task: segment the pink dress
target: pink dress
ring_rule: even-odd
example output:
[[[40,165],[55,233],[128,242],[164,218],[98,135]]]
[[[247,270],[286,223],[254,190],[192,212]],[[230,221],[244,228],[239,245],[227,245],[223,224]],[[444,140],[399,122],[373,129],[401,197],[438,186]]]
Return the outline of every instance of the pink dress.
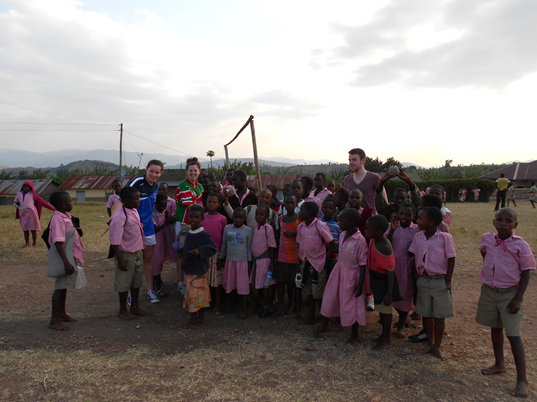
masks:
[[[403,299],[402,301],[394,302],[393,304],[394,308],[404,312],[414,311],[415,307],[413,301],[414,280],[411,276],[412,260],[408,253],[409,248],[415,235],[419,230],[417,224],[411,223],[409,227],[403,228],[399,225],[393,234],[392,241],[391,241],[396,263],[395,273],[398,282],[400,293]]]
[[[270,255],[270,248],[276,249],[277,246],[273,229],[271,225],[267,223],[263,225],[257,224],[253,232],[253,236],[251,246],[252,255],[254,262],[250,277],[250,281],[255,288],[256,289],[263,289],[267,273],[269,270],[271,260]],[[271,279],[270,286],[276,283],[275,279]],[[269,258],[262,257],[269,254]]]
[[[345,240],[346,232],[340,234],[338,261],[329,277],[325,290],[321,310],[321,314],[326,317],[341,317],[341,326],[350,326],[357,322],[360,325],[366,325],[367,319],[365,301],[365,296],[366,292],[365,285],[361,297],[355,297],[354,290],[360,279],[360,266],[367,266],[368,246],[366,240],[358,230],[354,235]]]
[[[172,225],[167,225],[166,227],[156,233],[156,244],[154,247],[154,251],[152,260],[153,270],[153,275],[159,275],[162,271],[164,263],[168,262],[173,263],[177,263],[177,252],[173,249],[172,245],[174,241],[173,229]],[[153,221],[157,227],[158,226],[162,225],[166,219],[166,210],[160,213],[155,209],[153,211]],[[174,215],[167,215],[169,217]]]
[[[215,255],[209,258],[209,268],[207,273],[208,283],[210,287],[217,287],[224,284],[223,273],[223,269],[218,269],[218,262],[219,254],[222,244],[223,231],[227,224],[227,220],[222,214],[213,215],[209,215],[209,213],[204,213],[204,219],[201,225],[209,234],[218,247],[218,249]]]
[[[37,209],[35,205],[33,193],[31,191],[25,194],[21,190],[16,196],[13,203],[18,203],[18,205],[22,207],[27,207],[23,209],[19,209],[20,222],[20,226],[23,231],[40,231],[41,229]]]

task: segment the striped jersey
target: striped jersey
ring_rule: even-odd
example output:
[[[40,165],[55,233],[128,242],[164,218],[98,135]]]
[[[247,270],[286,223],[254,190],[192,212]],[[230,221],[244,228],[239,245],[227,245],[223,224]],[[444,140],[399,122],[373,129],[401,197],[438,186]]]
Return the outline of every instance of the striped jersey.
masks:
[[[195,204],[200,204],[202,200],[201,196],[203,191],[203,186],[199,183],[195,182],[194,186],[188,179],[184,179],[179,185],[177,189],[175,194],[175,198],[177,203],[176,208],[176,213],[175,215],[178,221],[182,223],[189,224],[188,216],[187,211],[187,206]]]

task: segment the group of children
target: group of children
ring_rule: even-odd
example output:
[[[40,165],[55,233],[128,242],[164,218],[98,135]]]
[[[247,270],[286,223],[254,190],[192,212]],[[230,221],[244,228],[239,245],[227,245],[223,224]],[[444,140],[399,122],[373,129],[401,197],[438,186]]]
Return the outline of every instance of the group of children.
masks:
[[[211,287],[216,295],[215,312],[221,313],[221,289],[230,294],[228,311],[239,306],[238,319],[248,319],[248,302],[253,289],[257,291],[253,313],[263,318],[294,313],[306,324],[316,324],[316,306],[321,311],[321,325],[313,334],[317,337],[330,330],[330,318],[340,317],[341,325],[351,327],[350,343],[357,341],[359,326],[367,324],[366,301],[369,294],[379,315],[382,331],[373,349],[380,351],[391,348],[392,308],[400,314],[395,337],[401,338],[410,313],[422,317],[427,343],[421,353],[431,353],[444,361],[441,345],[445,329],[445,319],[454,316],[451,288],[456,255],[449,229],[451,214],[442,205],[443,187],[433,185],[427,195],[408,198],[406,190],[396,189],[392,204],[382,205],[377,215],[374,209],[360,207],[363,196],[359,190],[350,191],[340,187],[332,191],[324,187],[324,175],[318,174],[314,179],[303,177],[284,189],[284,198],[275,212],[274,192],[267,189],[259,193],[259,205],[232,209],[231,224],[221,212],[223,194],[211,192],[204,197],[204,205],[193,205],[188,208],[190,228],[183,245],[174,244],[176,252],[170,251],[175,237],[171,230],[174,219],[166,187],[156,198],[153,219],[156,235],[170,228],[169,234],[160,236],[153,258],[158,262],[152,267],[157,289],[163,262],[180,256],[185,277],[186,291],[184,304],[191,318],[183,327],[193,329],[206,319],[204,312],[211,304]],[[511,344],[518,374],[514,396],[527,395],[524,350],[520,335],[523,296],[529,281],[529,272],[535,269],[535,260],[528,244],[512,232],[518,226],[516,213],[507,207],[496,212],[493,224],[498,233],[485,233],[479,247],[485,261],[479,278],[483,281],[476,321],[491,328],[496,363],[482,373],[486,375],[505,372],[503,356],[503,327]],[[139,307],[138,296],[144,278],[143,250],[147,247],[143,224],[137,210],[140,203],[140,191],[136,188],[115,186],[122,204],[110,221],[110,241],[115,259],[114,291],[119,293],[119,317],[127,320],[150,314]],[[83,265],[82,243],[71,221],[72,202],[68,193],[53,193],[50,202],[56,210],[50,224],[51,253],[56,253],[62,262],[65,275],[56,278],[49,327],[60,330],[68,329],[64,322],[76,321],[65,313],[66,290],[74,288],[78,264]],[[307,295],[308,315],[302,318],[302,290]],[[245,223],[252,214],[255,222],[251,227]],[[286,287],[289,305],[286,310],[284,303]],[[277,294],[277,308],[271,310]],[[116,206],[108,204],[110,212]]]

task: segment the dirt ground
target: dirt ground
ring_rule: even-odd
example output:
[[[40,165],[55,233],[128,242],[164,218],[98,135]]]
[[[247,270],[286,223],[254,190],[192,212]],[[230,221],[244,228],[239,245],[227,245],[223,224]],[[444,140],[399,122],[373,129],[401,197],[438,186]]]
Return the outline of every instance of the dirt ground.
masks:
[[[141,297],[141,307],[152,312],[152,316],[129,322],[117,318],[117,295],[112,291],[113,265],[102,252],[90,251],[86,252],[86,273],[89,285],[85,288],[68,292],[68,313],[80,320],[69,331],[59,332],[48,329],[52,280],[44,277],[43,246],[23,251],[21,262],[7,260],[0,263],[0,401],[63,400],[97,401],[104,400],[348,400],[395,401],[413,399],[442,401],[463,400],[515,400],[509,394],[516,381],[512,356],[506,339],[507,373],[491,377],[483,377],[478,370],[493,363],[489,329],[476,325],[474,318],[481,285],[477,275],[480,269],[479,238],[464,221],[465,214],[475,215],[477,206],[449,206],[455,214],[452,230],[458,254],[453,284],[456,318],[447,319],[443,350],[449,360],[442,362],[430,355],[423,356],[419,352],[423,345],[414,345],[406,340],[393,339],[393,349],[378,353],[371,349],[371,340],[380,334],[377,313],[368,312],[368,325],[360,329],[360,343],[351,346],[345,342],[351,331],[333,320],[332,331],[319,339],[311,337],[314,327],[301,324],[294,315],[277,318],[260,319],[252,315],[245,321],[237,320],[235,314],[220,316],[208,313],[206,322],[197,330],[183,330],[179,325],[187,320],[181,297],[175,288],[177,280],[174,266],[167,265],[162,275],[171,295],[152,306],[145,297]],[[523,333],[530,384],[534,389],[537,370],[537,287],[533,276],[524,301]],[[525,224],[532,248],[536,251],[534,230],[536,220],[532,218],[531,225]],[[479,211],[478,219],[491,221],[492,214]],[[419,332],[418,328],[404,330],[407,336]],[[533,390],[528,400],[537,400],[537,395]],[[524,213],[533,213],[528,206]],[[482,233],[481,226],[474,231]]]

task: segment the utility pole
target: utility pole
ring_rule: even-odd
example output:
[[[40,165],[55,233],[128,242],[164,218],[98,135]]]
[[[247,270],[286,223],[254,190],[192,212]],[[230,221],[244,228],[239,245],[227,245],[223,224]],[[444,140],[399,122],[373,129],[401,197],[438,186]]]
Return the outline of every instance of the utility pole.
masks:
[[[122,151],[123,133],[123,123],[121,123],[120,126],[120,146],[119,165],[119,173],[118,175],[121,180],[122,172]]]
[[[253,116],[250,116],[250,125],[252,137],[253,150],[254,158],[254,162],[257,179],[258,185],[258,191],[261,191],[262,188],[261,183],[261,177],[259,164],[257,151],[257,147],[255,134],[254,121]]]

